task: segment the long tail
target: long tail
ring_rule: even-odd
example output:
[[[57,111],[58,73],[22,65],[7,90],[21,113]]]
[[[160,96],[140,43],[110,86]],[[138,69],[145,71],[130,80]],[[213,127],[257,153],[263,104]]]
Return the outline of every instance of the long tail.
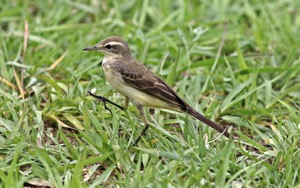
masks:
[[[228,138],[230,138],[230,134],[226,131],[228,130],[222,128],[221,125],[218,124],[212,121],[199,113],[193,109],[191,108],[189,108],[187,112],[190,115],[194,117],[207,125],[211,127],[217,131],[221,133]]]

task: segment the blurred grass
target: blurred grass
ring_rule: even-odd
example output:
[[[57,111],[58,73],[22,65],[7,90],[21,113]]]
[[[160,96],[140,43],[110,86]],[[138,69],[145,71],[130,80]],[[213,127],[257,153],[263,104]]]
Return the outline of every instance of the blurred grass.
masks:
[[[0,155],[0,184],[4,187],[43,186],[65,187],[210,187],[299,187],[299,157],[299,119],[300,23],[300,4],[297,0],[263,1],[252,0],[236,1],[229,0],[219,1],[156,1],[102,1],[84,0],[80,1],[58,0],[54,1],[4,0],[0,3]],[[105,81],[100,64],[102,57],[99,53],[85,53],[80,50],[110,35],[118,35],[127,40],[134,56],[169,83],[186,101],[208,117],[237,131],[242,139],[234,142],[219,136],[216,132],[183,114],[157,109],[154,114],[147,117],[152,121],[151,128],[137,148],[131,144],[141,131],[141,121],[136,110],[132,105],[125,113],[111,106],[113,116],[98,103],[87,95],[87,91],[96,88],[99,95],[103,95],[120,104],[124,101]],[[224,45],[220,44],[224,37]]]

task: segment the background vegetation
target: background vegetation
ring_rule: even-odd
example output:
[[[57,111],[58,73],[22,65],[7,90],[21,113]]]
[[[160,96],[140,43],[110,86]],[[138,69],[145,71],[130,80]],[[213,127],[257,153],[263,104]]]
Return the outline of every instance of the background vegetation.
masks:
[[[4,187],[43,186],[56,187],[191,187],[300,187],[299,112],[300,79],[299,75],[300,67],[300,3],[296,0],[250,0],[234,1],[230,0],[194,1],[175,0],[113,1],[84,0],[80,1],[60,0],[37,1],[25,0],[2,0],[0,4],[0,43],[0,184]],[[110,105],[112,115],[86,93],[96,87],[96,94],[105,96],[121,105],[124,99],[112,90],[111,86],[105,81],[100,63],[103,56],[97,52],[85,53],[82,48],[92,45],[110,35],[118,35],[127,40],[135,57],[164,79],[190,104],[203,114],[236,132],[241,136],[239,140],[229,140],[185,114],[161,110],[147,114],[152,123],[147,135],[143,137],[138,147],[133,147],[132,143],[142,130],[141,122],[137,110],[131,106],[125,113]]]

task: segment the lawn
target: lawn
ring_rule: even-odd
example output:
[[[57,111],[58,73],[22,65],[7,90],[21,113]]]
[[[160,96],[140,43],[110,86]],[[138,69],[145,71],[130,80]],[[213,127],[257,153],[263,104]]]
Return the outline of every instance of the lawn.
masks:
[[[236,1],[230,0],[194,1],[172,0],[117,1],[83,0],[79,1],[63,0],[1,0],[0,6],[0,187],[206,187],[300,187],[300,97],[300,4],[298,0],[248,0]],[[125,112],[107,103],[113,114],[105,109],[103,104],[87,94],[90,90],[124,106],[124,97],[114,91],[105,79],[101,64],[104,55],[98,52],[85,52],[81,50],[111,35],[117,35],[127,40],[133,56],[162,78],[189,104],[207,117],[238,135],[238,139],[228,139],[204,124],[185,114],[161,109],[148,109],[146,114],[152,126],[136,147],[132,144],[144,128],[137,109],[131,103]]]

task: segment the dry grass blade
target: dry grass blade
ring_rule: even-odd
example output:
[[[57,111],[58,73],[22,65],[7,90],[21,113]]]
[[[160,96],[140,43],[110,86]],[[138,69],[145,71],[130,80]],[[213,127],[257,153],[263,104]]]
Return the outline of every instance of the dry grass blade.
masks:
[[[23,50],[22,54],[23,58],[25,58],[26,50],[27,50],[28,40],[29,33],[28,24],[27,20],[25,20],[24,27],[24,38],[23,45],[24,43],[23,48]]]
[[[2,82],[9,87],[15,90],[17,90],[17,87],[12,83],[5,79],[0,76],[0,82]]]
[[[48,66],[47,70],[50,71],[56,68],[62,61],[65,57],[68,51],[68,49],[53,63],[49,68]]]
[[[27,92],[23,89],[23,85],[20,80],[14,67],[13,66],[13,70],[16,81],[19,89],[20,94],[19,97],[21,97],[23,100],[25,97],[25,93]]]
[[[28,43],[28,39],[29,33],[28,24],[27,20],[25,20],[24,25],[24,36],[23,47],[22,56],[25,61],[25,56],[27,48]],[[24,77],[24,69],[22,69],[21,72],[21,82],[20,82],[23,89]],[[24,61],[23,62],[24,64]]]
[[[59,125],[62,127],[72,129],[76,129],[74,128],[69,126],[60,120],[59,119],[59,118],[53,115],[50,115],[50,117],[54,119],[57,123]]]

